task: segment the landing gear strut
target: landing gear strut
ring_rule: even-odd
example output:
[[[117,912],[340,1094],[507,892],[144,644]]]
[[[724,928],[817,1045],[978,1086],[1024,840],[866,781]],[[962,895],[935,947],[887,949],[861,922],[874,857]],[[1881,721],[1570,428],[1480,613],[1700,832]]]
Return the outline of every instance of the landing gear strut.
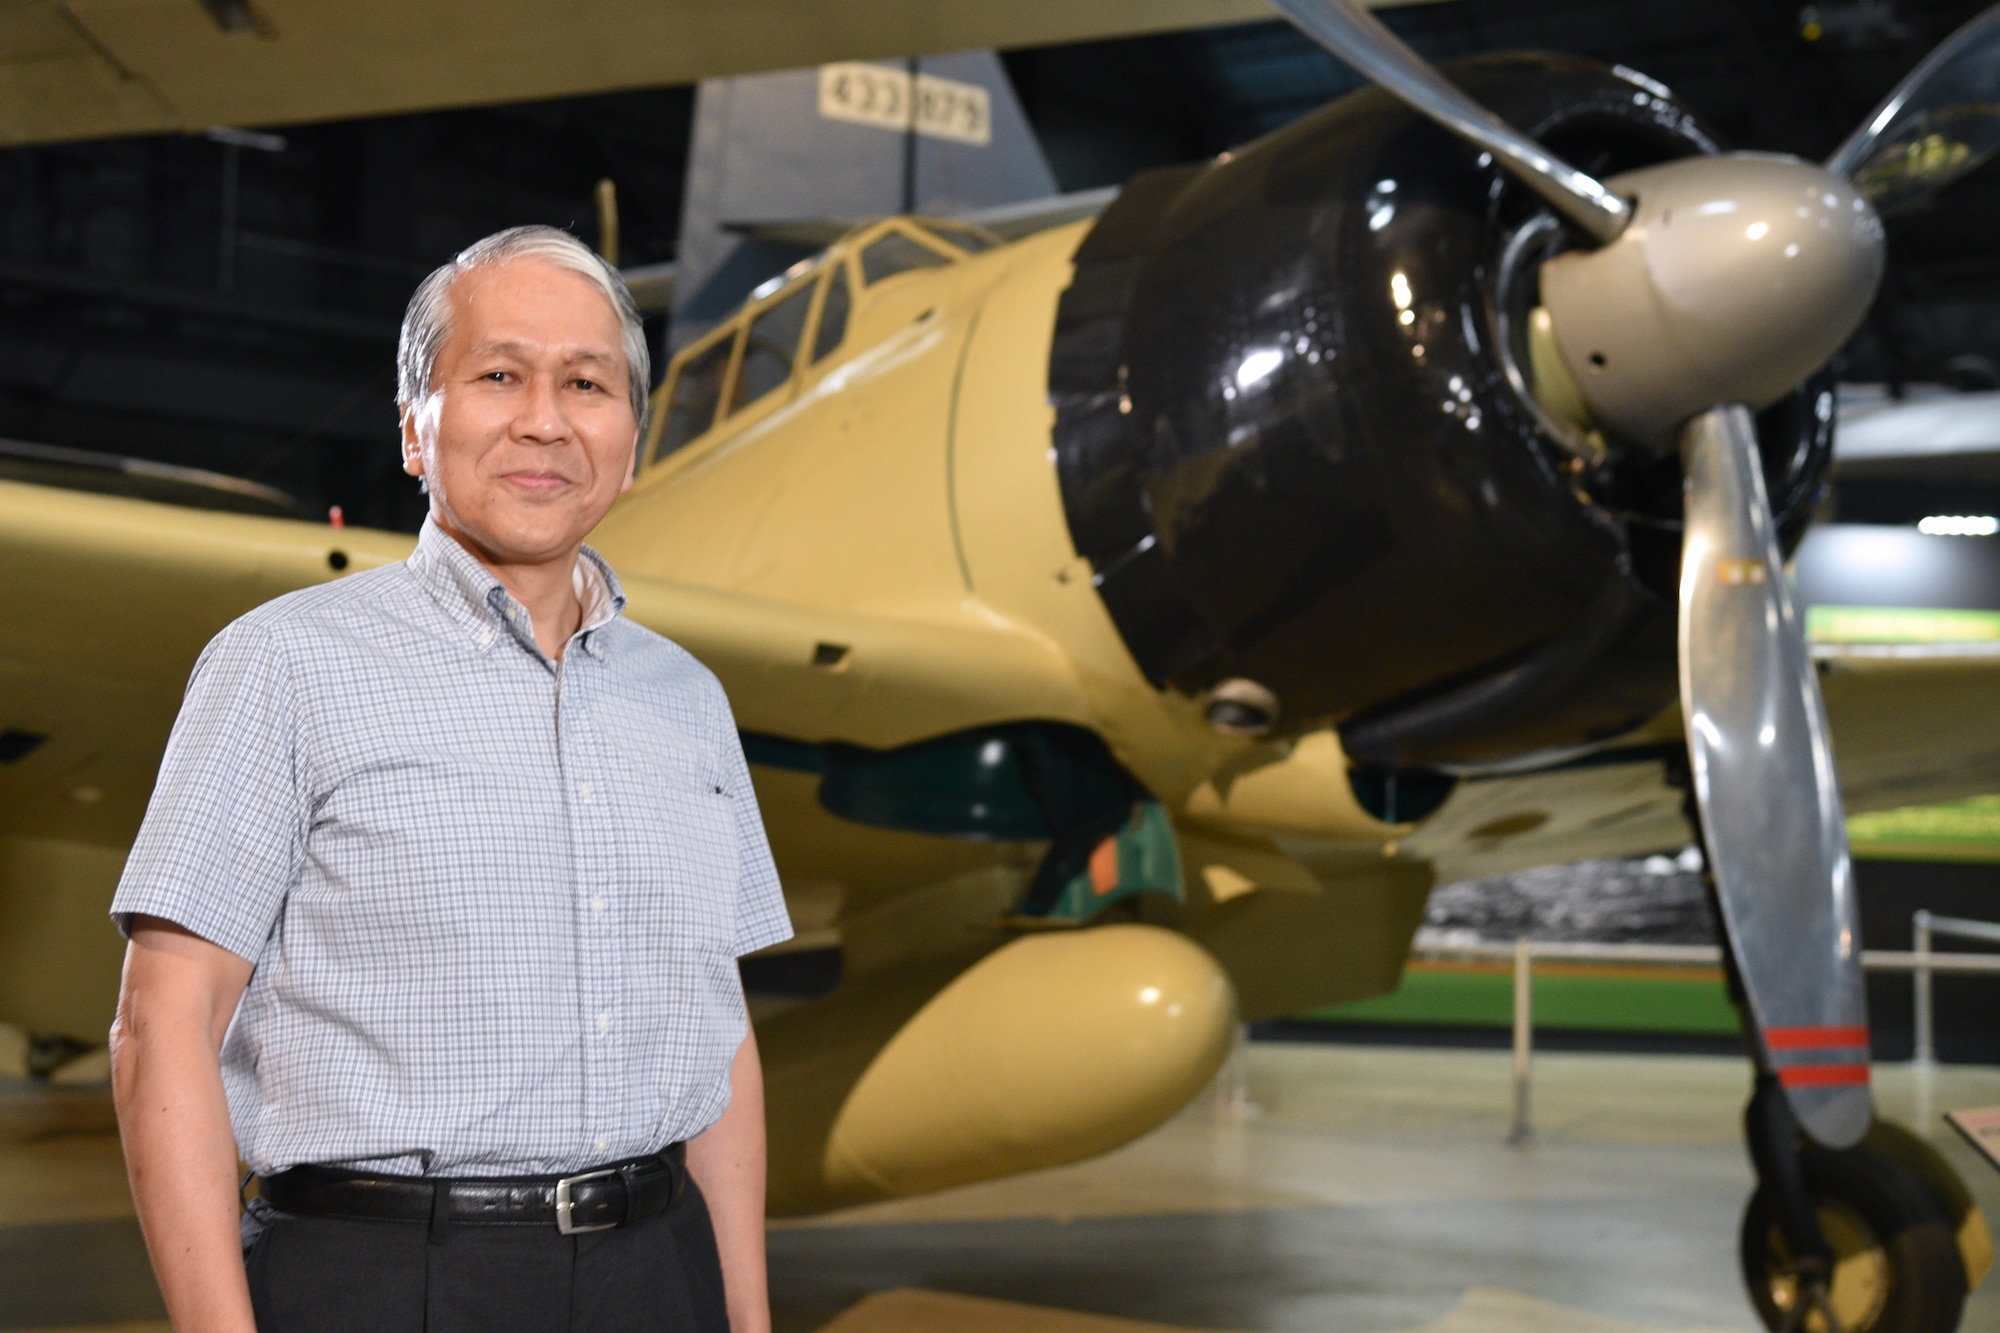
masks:
[[[1738,1251],[1752,1302],[1767,1328],[1802,1333],[1949,1333],[1957,1328],[1972,1274],[1967,1269],[1992,1253],[1983,1222],[1963,1186],[1932,1147],[1900,1127],[1879,1119],[1859,1145],[1843,1150],[1826,1149],[1799,1132],[1771,1075],[1760,1074],[1745,1120],[1760,1183],[1744,1211]]]

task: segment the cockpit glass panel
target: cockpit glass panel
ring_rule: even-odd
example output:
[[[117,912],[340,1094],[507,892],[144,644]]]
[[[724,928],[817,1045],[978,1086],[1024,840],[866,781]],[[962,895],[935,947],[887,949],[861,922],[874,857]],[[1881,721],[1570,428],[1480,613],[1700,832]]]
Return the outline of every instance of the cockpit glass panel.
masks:
[[[835,266],[827,280],[828,284],[812,351],[812,361],[817,362],[835,350],[843,339],[851,304],[846,265]]]
[[[1003,244],[999,238],[981,227],[968,223],[935,219],[925,219],[922,225],[946,241],[970,254],[976,254]]]
[[[887,278],[910,270],[947,264],[951,261],[942,254],[899,232],[891,231],[862,250],[860,260],[864,285],[872,285]]]
[[[731,413],[742,408],[789,382],[800,346],[813,289],[812,282],[801,283],[750,322],[743,358],[732,395]]]
[[[707,431],[714,424],[734,339],[722,338],[685,361],[674,378],[659,452],[661,456],[675,451]]]

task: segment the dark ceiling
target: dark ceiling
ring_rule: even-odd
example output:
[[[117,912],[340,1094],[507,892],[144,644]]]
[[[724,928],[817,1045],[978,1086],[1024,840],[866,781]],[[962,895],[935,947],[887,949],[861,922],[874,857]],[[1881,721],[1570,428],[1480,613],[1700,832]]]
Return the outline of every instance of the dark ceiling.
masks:
[[[416,278],[467,242],[508,224],[548,221],[595,240],[594,184],[617,181],[625,264],[673,257],[693,98],[685,88],[280,129],[280,152],[181,135],[0,152],[0,437],[113,452],[247,476],[295,494],[309,513],[340,503],[354,522],[409,528],[421,512],[412,484],[397,470],[390,382],[396,320]],[[1634,67],[1676,88],[1733,144],[1823,157],[1918,58],[1980,5],[1873,0],[1808,7],[1751,0],[1454,0],[1383,11],[1386,21],[1432,59],[1510,48],[1559,48]],[[1281,23],[1008,53],[1006,63],[1064,189],[1117,183],[1142,167],[1203,157],[1269,130],[1356,85],[1355,77]],[[1847,354],[1850,379],[1987,381],[2000,351],[2000,166],[1964,179],[1919,213],[1891,219],[1892,269],[1879,310]]]
[[[595,182],[619,182],[623,260],[639,264],[672,258],[693,93],[683,88],[486,109],[282,128],[277,152],[185,135],[0,151],[0,438],[91,449],[218,471],[279,487],[316,515],[339,503],[352,523],[413,529],[423,513],[414,485],[398,468],[392,373],[398,322],[416,281],[460,247],[503,226],[536,221],[567,227],[596,242]],[[233,174],[235,227],[228,226]]]

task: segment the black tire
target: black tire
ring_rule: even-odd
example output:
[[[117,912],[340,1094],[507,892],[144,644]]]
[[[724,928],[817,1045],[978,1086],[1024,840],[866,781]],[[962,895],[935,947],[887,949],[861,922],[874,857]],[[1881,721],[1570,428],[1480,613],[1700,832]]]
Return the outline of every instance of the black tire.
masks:
[[[1849,1150],[1833,1151],[1808,1143],[1801,1150],[1806,1180],[1815,1197],[1821,1224],[1837,1255],[1830,1299],[1842,1333],[1950,1333],[1958,1328],[1969,1281],[1957,1239],[1964,1215],[1947,1169],[1943,1181],[1926,1167],[1936,1152],[1899,1127],[1879,1121],[1864,1141]],[[1739,1257],[1753,1306],[1768,1329],[1784,1328],[1797,1296],[1797,1282],[1787,1273],[1791,1254],[1780,1232],[1768,1187],[1760,1185],[1746,1207],[1739,1239]],[[1810,1311],[1800,1327],[1810,1333],[1827,1333],[1823,1315]]]

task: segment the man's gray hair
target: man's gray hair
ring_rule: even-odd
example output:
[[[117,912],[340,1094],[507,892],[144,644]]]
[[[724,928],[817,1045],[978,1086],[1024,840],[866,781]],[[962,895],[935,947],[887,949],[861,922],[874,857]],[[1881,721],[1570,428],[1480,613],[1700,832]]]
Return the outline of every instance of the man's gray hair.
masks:
[[[626,282],[617,270],[567,231],[544,225],[525,225],[502,230],[467,247],[427,276],[413,294],[402,323],[397,358],[397,404],[401,411],[414,411],[433,394],[436,359],[449,335],[449,292],[460,275],[480,266],[520,258],[537,258],[582,276],[594,284],[611,305],[621,324],[623,350],[628,370],[630,400],[636,422],[644,432],[649,398],[650,356],[642,322]]]

